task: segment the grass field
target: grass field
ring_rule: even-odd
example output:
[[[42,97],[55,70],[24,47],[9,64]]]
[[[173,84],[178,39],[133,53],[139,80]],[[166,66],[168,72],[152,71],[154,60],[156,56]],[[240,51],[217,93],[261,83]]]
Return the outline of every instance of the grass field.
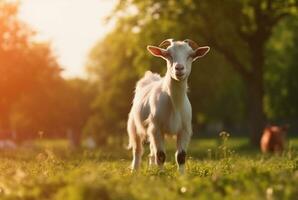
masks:
[[[167,162],[163,171],[153,168],[148,169],[146,153],[144,157],[142,168],[138,173],[131,174],[128,168],[130,161],[130,152],[121,147],[106,147],[96,150],[69,151],[66,141],[37,141],[14,150],[0,151],[0,199],[46,199],[73,200],[118,199],[122,200],[139,199],[160,199],[164,200],[185,199],[292,199],[298,199],[298,139],[290,139],[289,148],[281,155],[261,155],[257,149],[250,149],[247,139],[230,139],[194,139],[190,146],[186,175],[182,176],[177,174],[174,159],[174,142],[171,138],[167,146]]]

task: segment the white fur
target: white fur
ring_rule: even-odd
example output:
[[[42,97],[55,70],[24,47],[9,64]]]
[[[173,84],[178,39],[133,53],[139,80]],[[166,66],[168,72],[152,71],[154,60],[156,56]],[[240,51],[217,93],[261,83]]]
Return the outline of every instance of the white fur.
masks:
[[[160,75],[147,71],[144,76],[136,84],[135,94],[132,107],[129,116],[127,127],[129,138],[129,147],[133,149],[133,154],[132,169],[135,170],[139,168],[143,151],[142,142],[148,137],[150,144],[149,164],[157,164],[157,159],[156,155],[157,151],[161,151],[165,152],[164,143],[164,134],[173,134],[177,136],[177,143],[176,162],[178,152],[186,151],[192,134],[191,119],[192,121],[192,112],[191,105],[187,96],[187,80],[191,70],[192,61],[197,58],[190,57],[194,52],[188,44],[189,43],[177,41],[178,42],[171,42],[171,45],[166,49],[160,49],[165,53],[165,52],[169,53],[171,57],[163,56],[166,54],[158,55],[154,55],[166,59],[167,63],[167,71],[164,77],[160,77]],[[181,76],[177,76],[177,70],[174,69],[177,64],[181,64],[185,67],[180,71],[184,74]],[[178,165],[181,173],[184,171],[184,165]],[[154,48],[158,47],[150,47]]]

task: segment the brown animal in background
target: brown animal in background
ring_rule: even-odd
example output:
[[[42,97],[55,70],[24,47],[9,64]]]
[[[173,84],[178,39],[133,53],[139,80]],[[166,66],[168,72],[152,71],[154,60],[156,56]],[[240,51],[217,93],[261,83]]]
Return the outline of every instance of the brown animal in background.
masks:
[[[284,150],[284,146],[286,134],[288,129],[288,125],[282,126],[270,126],[272,125],[268,126],[264,129],[262,137],[260,142],[261,150],[264,153],[269,153],[267,152],[274,153],[280,153]]]

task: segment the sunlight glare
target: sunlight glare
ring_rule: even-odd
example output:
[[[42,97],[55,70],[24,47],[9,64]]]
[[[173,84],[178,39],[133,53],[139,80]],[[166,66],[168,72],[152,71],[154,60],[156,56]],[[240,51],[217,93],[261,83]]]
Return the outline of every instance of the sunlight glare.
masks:
[[[82,0],[22,0],[20,7],[20,18],[33,27],[38,33],[38,39],[43,40],[48,40],[52,42],[53,49],[58,58],[58,60],[64,69],[63,75],[66,77],[72,77],[76,76],[85,77],[84,66],[88,53],[95,43],[107,33],[111,29],[112,25],[110,24],[106,25],[104,22],[104,18],[111,12],[117,0],[90,0],[86,1]]]

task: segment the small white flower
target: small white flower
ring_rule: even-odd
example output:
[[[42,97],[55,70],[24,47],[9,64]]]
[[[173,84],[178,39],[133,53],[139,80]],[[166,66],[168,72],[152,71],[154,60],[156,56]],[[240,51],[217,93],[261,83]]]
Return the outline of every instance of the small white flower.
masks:
[[[183,186],[183,187],[180,188],[180,192],[183,193],[185,193],[187,190],[187,188]]]

